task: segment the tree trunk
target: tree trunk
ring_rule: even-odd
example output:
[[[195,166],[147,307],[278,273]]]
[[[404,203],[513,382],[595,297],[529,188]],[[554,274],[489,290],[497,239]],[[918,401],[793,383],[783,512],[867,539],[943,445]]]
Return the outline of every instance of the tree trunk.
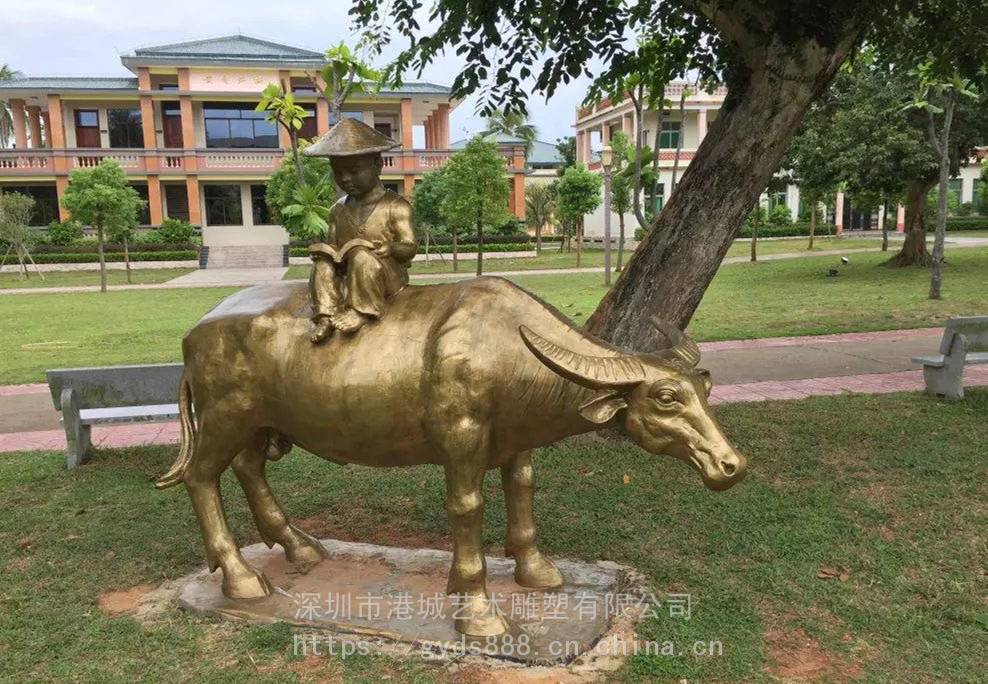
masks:
[[[620,272],[622,269],[625,238],[625,222],[623,213],[619,213],[619,235],[617,256],[615,272]]]
[[[126,280],[128,284],[132,284],[131,264],[129,258],[129,242],[126,236],[123,239],[125,262]]]
[[[809,237],[808,250],[812,250],[814,246],[814,241],[816,225],[817,209],[817,205],[815,200],[810,202],[811,213],[809,229]]]
[[[20,268],[22,272],[21,276],[25,279],[29,279],[29,273],[26,262],[23,256],[23,251],[19,244],[16,249],[16,253]]]
[[[542,225],[537,225],[535,230],[536,244],[536,255],[541,257],[542,247]]]
[[[683,175],[678,188],[650,228],[626,268],[588,321],[588,330],[620,346],[642,351],[664,347],[667,341],[648,321],[655,314],[685,329],[749,211],[778,168],[788,146],[810,104],[824,91],[856,42],[857,31],[847,33],[833,48],[807,47],[799,61],[787,55],[787,49],[768,47],[761,66],[752,70],[748,83],[731,95],[732,104],[722,109]]]
[[[913,265],[926,266],[930,265],[931,258],[926,246],[926,232],[925,215],[928,192],[937,181],[933,179],[910,181],[907,191],[905,207],[905,237],[902,248],[888,263],[898,266],[909,266]]]
[[[633,92],[631,96],[635,110],[635,161],[633,187],[633,210],[640,227],[644,229],[649,223],[642,208],[641,200],[642,194],[641,161],[643,142],[643,115],[644,111],[643,102],[643,94],[640,87],[636,96]]]
[[[576,227],[576,238],[577,242],[576,253],[576,268],[580,268],[581,264],[583,229],[583,218],[581,217],[578,221]]]
[[[750,245],[750,262],[757,262],[757,248],[758,226],[760,218],[760,207],[758,203],[756,203],[755,211],[756,213],[752,221],[752,233]]]
[[[478,217],[477,226],[477,236],[478,240],[477,249],[476,270],[476,274],[479,278],[483,273],[483,231],[482,222]]]
[[[944,109],[944,119],[940,140],[937,140],[932,113],[927,112],[929,116],[931,141],[936,147],[940,157],[939,174],[938,203],[935,234],[932,258],[931,280],[929,292],[929,299],[941,299],[942,269],[944,258],[944,248],[946,225],[950,168],[949,141],[956,96],[952,91],[947,97]]]
[[[881,210],[881,215],[882,245],[881,252],[888,252],[889,240],[887,222],[888,204],[884,201]]]
[[[292,153],[300,189],[306,187],[303,164],[302,163],[298,147],[297,132],[286,126],[287,131],[288,130],[292,148]]]
[[[430,235],[431,231],[430,227],[426,226],[425,229],[425,263],[428,265],[430,262]]]
[[[454,231],[452,234],[453,256],[453,272],[458,272],[458,241],[457,234],[454,229]]]
[[[102,226],[97,226],[97,231],[98,245],[97,243],[98,258],[100,269],[100,289],[101,293],[105,293],[107,290],[107,276],[104,249],[104,232]]]

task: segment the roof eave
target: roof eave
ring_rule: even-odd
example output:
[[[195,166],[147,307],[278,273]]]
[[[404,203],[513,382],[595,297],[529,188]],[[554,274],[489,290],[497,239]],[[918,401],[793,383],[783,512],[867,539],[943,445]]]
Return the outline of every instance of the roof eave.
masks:
[[[235,58],[223,57],[210,58],[206,56],[190,57],[171,57],[157,56],[153,57],[137,56],[122,56],[121,61],[124,66],[136,74],[139,67],[177,66],[175,67],[196,66],[250,67],[257,68],[319,70],[324,64],[323,60],[314,58],[310,60],[278,59],[267,57],[252,58],[248,57],[239,57]]]

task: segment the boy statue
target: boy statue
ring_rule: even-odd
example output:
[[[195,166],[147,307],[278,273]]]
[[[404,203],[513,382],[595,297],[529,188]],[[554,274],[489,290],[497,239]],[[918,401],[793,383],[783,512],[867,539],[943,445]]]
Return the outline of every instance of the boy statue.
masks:
[[[342,333],[353,333],[369,320],[381,316],[388,300],[408,284],[408,267],[416,252],[411,206],[407,200],[393,191],[384,188],[380,180],[383,163],[382,152],[398,146],[395,141],[356,119],[344,118],[324,136],[303,152],[306,156],[329,156],[336,184],[345,194],[330,210],[331,244],[319,243],[311,245],[309,250],[313,263],[310,285],[315,329],[310,337],[313,343],[323,342],[337,329]]]

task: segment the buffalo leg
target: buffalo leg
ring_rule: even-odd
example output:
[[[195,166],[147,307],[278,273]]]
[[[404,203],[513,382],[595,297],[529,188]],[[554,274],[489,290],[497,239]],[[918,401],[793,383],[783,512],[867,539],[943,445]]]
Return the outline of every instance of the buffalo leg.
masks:
[[[470,421],[461,421],[446,439],[446,477],[447,493],[446,506],[453,543],[453,560],[450,570],[447,591],[454,605],[454,625],[457,631],[472,636],[489,636],[504,633],[507,627],[503,618],[498,614],[486,591],[486,565],[482,544],[482,533],[484,502],[482,491],[482,483],[485,470],[487,441],[483,427]]]
[[[265,435],[260,435],[258,444],[241,452],[233,461],[233,469],[246,497],[262,539],[270,548],[276,543],[282,546],[289,561],[306,565],[315,563],[325,558],[326,554],[321,544],[310,536],[290,524],[281,506],[272,492],[266,478],[265,471],[267,458],[264,449],[266,440]]]
[[[250,566],[243,558],[229,528],[219,488],[219,478],[237,452],[237,438],[232,432],[221,434],[210,431],[210,420],[204,417],[197,438],[194,455],[184,480],[204,537],[206,556],[210,571],[215,571],[219,566],[223,571],[222,589],[225,596],[232,598],[255,598],[269,595],[273,591],[270,583],[264,575]]]
[[[514,577],[516,582],[523,587],[544,589],[559,587],[563,582],[563,577],[554,564],[543,556],[536,546],[536,532],[533,513],[534,479],[531,451],[524,451],[512,458],[501,470],[507,513],[507,524],[506,555],[514,557],[516,562]]]

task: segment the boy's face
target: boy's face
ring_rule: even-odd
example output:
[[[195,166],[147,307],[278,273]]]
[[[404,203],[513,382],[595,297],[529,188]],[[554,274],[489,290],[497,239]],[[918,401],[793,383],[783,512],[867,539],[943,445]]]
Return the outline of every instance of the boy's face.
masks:
[[[366,194],[379,185],[380,174],[383,164],[383,159],[379,153],[338,157],[330,157],[330,163],[333,171],[336,184],[348,195],[361,196]]]

